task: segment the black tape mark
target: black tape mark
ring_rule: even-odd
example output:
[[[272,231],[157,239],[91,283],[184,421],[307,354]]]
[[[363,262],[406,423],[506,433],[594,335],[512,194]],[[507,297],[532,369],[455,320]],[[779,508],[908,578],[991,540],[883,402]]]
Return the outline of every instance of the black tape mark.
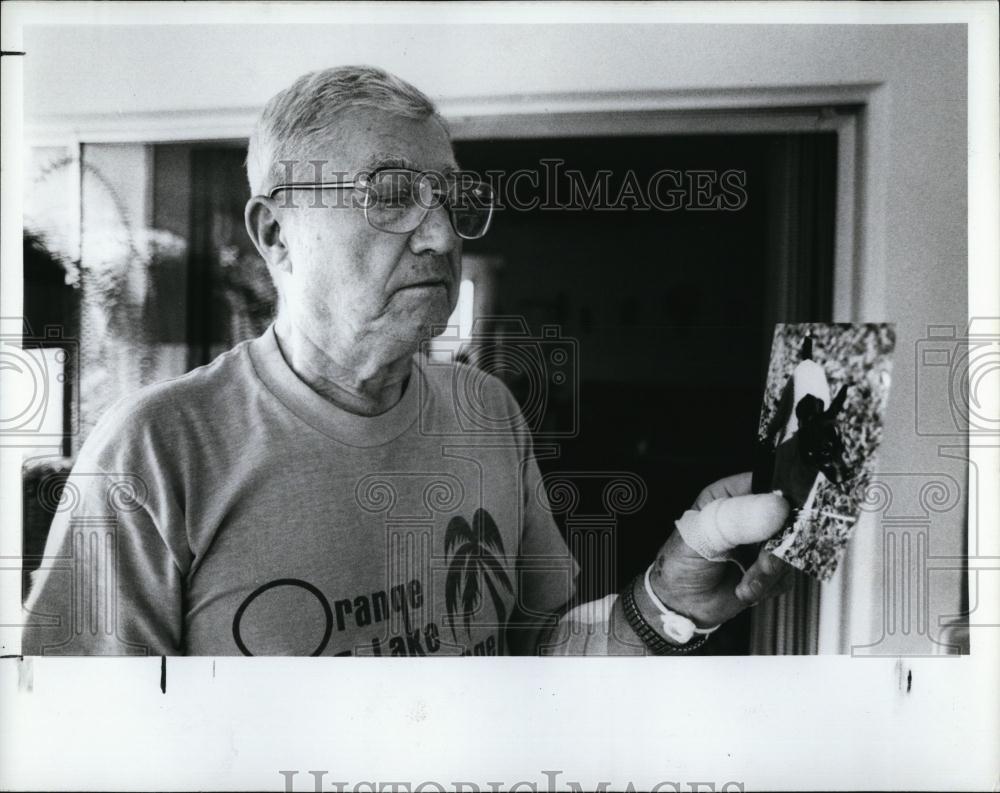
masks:
[[[161,664],[160,685],[161,691],[164,695],[166,692],[166,656],[161,656]]]

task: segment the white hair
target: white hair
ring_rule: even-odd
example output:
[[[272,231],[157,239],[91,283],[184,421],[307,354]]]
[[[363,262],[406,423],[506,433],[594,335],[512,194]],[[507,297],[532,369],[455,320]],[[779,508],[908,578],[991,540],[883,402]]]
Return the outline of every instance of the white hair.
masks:
[[[419,120],[433,117],[440,118],[432,101],[418,89],[392,74],[373,66],[341,66],[309,73],[299,78],[290,86],[272,97],[265,106],[250,138],[246,162],[250,189],[253,194],[263,194],[284,179],[286,169],[281,160],[292,160],[304,157],[313,145],[324,142],[331,127],[345,110],[356,108],[378,109],[397,116]]]

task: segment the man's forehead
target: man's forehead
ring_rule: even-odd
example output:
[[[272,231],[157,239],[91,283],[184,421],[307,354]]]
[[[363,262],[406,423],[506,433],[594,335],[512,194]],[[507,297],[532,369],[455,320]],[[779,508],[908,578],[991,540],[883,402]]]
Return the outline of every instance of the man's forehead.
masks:
[[[390,114],[381,111],[365,109],[348,113],[331,128],[326,139],[313,145],[311,154],[327,162],[327,167],[346,173],[369,172],[378,168],[393,167],[446,173],[458,169],[449,135],[436,118],[411,119]]]

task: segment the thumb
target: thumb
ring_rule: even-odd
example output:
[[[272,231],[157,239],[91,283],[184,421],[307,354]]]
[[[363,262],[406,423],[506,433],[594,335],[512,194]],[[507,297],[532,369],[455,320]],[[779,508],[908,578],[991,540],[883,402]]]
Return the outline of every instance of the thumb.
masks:
[[[738,546],[763,541],[780,530],[788,517],[790,507],[781,493],[749,495],[718,499],[709,503],[700,510],[688,510],[676,524],[684,542],[700,555],[711,561],[722,561],[726,559],[729,551]]]

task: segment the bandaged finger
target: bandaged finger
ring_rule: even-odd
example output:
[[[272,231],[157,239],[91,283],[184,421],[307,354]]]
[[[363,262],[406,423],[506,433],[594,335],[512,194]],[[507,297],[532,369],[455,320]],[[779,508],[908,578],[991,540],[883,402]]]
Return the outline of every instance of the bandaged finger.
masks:
[[[765,540],[780,529],[788,513],[788,505],[779,494],[769,494],[716,499],[699,510],[688,510],[675,524],[686,544],[708,561],[724,561],[730,558],[730,553],[736,546]]]
[[[724,536],[718,524],[718,511],[725,499],[718,499],[709,503],[700,510],[687,510],[677,522],[676,526],[686,544],[708,561],[724,561],[728,559],[733,546]]]

